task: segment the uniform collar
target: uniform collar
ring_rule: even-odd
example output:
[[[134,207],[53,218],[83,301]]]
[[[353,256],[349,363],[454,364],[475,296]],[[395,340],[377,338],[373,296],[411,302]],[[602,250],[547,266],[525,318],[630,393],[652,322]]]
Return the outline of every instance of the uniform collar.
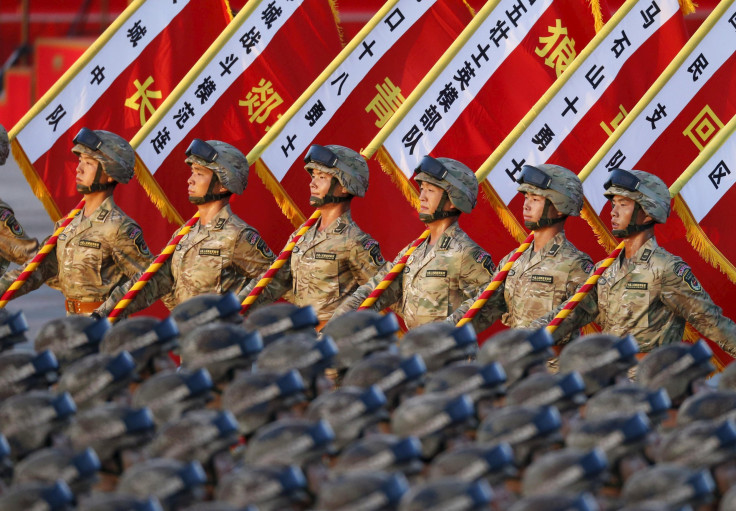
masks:
[[[438,250],[447,250],[450,246],[451,242],[456,236],[459,230],[459,224],[456,220],[445,230],[434,245],[433,247],[435,251]],[[429,243],[426,239],[423,243]]]
[[[644,265],[648,264],[653,254],[658,247],[658,245],[654,236],[653,236],[645,242],[639,249],[636,253],[633,258],[633,263],[640,265]]]
[[[212,218],[208,224],[202,226],[205,230],[210,231],[217,231],[222,230],[225,225],[227,221],[232,215],[232,211],[229,203],[220,209],[216,215]]]
[[[346,211],[336,219],[322,232],[327,235],[337,235],[342,234],[352,221],[350,210],[350,208]]]
[[[537,254],[541,256],[541,257],[552,256],[552,257],[556,255],[562,247],[566,239],[565,235],[563,230],[558,233],[545,244],[538,253],[533,251],[534,247],[530,247],[531,254]]]
[[[85,218],[83,214],[78,215],[84,219],[88,220],[92,222],[104,223],[109,217],[110,212],[117,207],[113,199],[112,195],[108,196],[92,214]]]

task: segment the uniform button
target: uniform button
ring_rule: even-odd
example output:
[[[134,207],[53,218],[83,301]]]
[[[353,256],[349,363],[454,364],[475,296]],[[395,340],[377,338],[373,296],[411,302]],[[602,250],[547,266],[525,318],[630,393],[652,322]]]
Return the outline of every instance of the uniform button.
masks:
[[[181,244],[177,244],[176,246],[176,250],[179,251],[182,249],[182,245]]]
[[[292,252],[294,253],[298,253],[300,250],[298,246],[296,246],[294,247]]]

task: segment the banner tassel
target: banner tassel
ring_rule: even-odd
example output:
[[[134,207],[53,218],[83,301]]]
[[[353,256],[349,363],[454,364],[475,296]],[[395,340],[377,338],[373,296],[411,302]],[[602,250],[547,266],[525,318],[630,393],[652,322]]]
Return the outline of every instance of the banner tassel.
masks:
[[[395,163],[388,152],[381,146],[375,156],[384,172],[389,175],[392,181],[399,189],[404,196],[410,203],[412,207],[418,210],[420,205],[418,195],[416,190]]]
[[[589,0],[592,13],[594,20],[594,27],[596,34],[603,28],[604,24],[603,18],[602,11],[599,0]]]
[[[170,222],[180,225],[184,223],[184,221],[178,212],[170,202],[156,180],[136,154],[134,169],[136,177],[151,201],[166,219]]]
[[[696,4],[691,0],[679,0],[679,5],[680,3],[681,10],[685,16],[686,15],[691,14],[695,12],[697,4]]]
[[[344,32],[340,15],[338,3],[338,0],[328,0],[328,3],[332,12],[338,35],[342,49],[346,44],[344,40]]]
[[[272,194],[284,215],[290,220],[294,227],[298,227],[303,224],[306,219],[302,213],[270,171],[260,159],[252,165],[255,167],[256,173],[263,183],[268,191]]]
[[[616,242],[612,235],[599,217],[594,211],[586,199],[584,199],[584,205],[580,215],[591,227],[596,237],[598,242],[607,252],[611,252],[616,247]]]
[[[38,175],[26,155],[24,151],[16,139],[12,139],[11,144],[11,150],[14,158],[24,175],[34,194],[41,202],[53,222],[58,221],[62,216],[60,211],[53,198],[42,179]]]
[[[481,191],[491,205],[504,226],[514,238],[521,243],[527,236],[527,234],[519,223],[517,219],[511,212],[487,181],[485,179],[481,184]]]

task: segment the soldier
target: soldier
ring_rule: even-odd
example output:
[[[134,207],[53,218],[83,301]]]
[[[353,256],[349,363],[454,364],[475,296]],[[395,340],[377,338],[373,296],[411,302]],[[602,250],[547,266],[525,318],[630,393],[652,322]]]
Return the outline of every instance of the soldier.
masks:
[[[319,320],[324,324],[343,300],[369,279],[384,262],[378,243],[358,227],[351,217],[350,206],[353,197],[364,197],[368,186],[368,166],[363,157],[353,150],[337,145],[320,146],[313,144],[305,157],[305,168],[312,177],[310,184],[310,204],[321,211],[321,218],[299,240],[293,250],[290,261],[285,264],[253,305],[271,303],[291,291],[294,297],[286,297],[298,306],[312,305],[315,309]],[[240,295],[241,301],[251,292],[257,281],[253,281]]]
[[[22,264],[33,256],[37,250],[39,245],[37,239],[28,237],[24,230],[15,217],[12,208],[0,198],[0,275],[5,272],[10,262],[18,264]],[[9,142],[7,133],[4,127],[0,124],[0,166],[4,165],[9,154]]]
[[[116,205],[113,199],[113,191],[118,183],[128,183],[133,176],[134,150],[122,137],[107,131],[82,128],[75,138],[72,152],[80,158],[76,171],[76,189],[86,197],[83,211],[74,218],[60,235],[56,246],[17,291],[16,296],[32,291],[51,279],[55,280],[66,299],[67,314],[90,314],[105,300],[112,289],[144,270],[152,257],[144,240],[141,228]],[[0,294],[5,292],[18,276],[20,269],[5,274],[0,281]]]
[[[588,255],[578,250],[565,236],[564,225],[568,216],[579,216],[583,205],[583,189],[579,179],[572,171],[557,165],[543,164],[536,167],[524,166],[520,177],[518,190],[525,197],[523,213],[525,226],[534,232],[534,240],[531,245],[514,264],[503,283],[472,321],[476,331],[482,331],[500,318],[503,324],[513,328],[529,328],[532,321],[547,313],[566,301],[586,279],[594,264]],[[455,323],[460,320],[478,296],[462,304],[447,320]],[[515,252],[511,252],[498,264],[501,269]]]
[[[614,169],[605,185],[605,195],[612,203],[611,219],[614,236],[625,239],[625,250],[601,276],[596,286],[589,294],[555,331],[552,336],[557,340],[563,338],[575,329],[592,321],[598,323],[604,332],[619,336],[634,335],[642,352],[648,352],[661,345],[680,342],[687,320],[704,335],[716,342],[732,355],[736,355],[736,324],[725,316],[696,279],[689,265],[657,244],[654,233],[654,224],[665,222],[670,212],[670,195],[666,184],[658,177],[643,171]],[[536,326],[547,325],[558,311],[554,311],[535,322]]]
[[[462,213],[470,213],[477,202],[478,182],[473,172],[465,165],[455,160],[425,156],[415,171],[416,181],[420,183],[420,205],[419,216],[430,231],[430,236],[420,244],[408,259],[404,271],[385,291],[373,306],[376,311],[397,303],[397,312],[403,316],[406,326],[410,329],[426,323],[445,319],[465,301],[474,298],[487,284],[494,269],[491,256],[477,245],[458,225],[458,216]],[[392,264],[384,264],[380,271],[367,283],[361,287],[335,311],[335,316],[358,308],[409,248],[407,245],[398,255]]]
[[[216,140],[204,141],[195,138],[187,150],[185,162],[191,167],[191,175],[188,180],[189,201],[197,206],[200,217],[189,233],[181,239],[173,254],[162,266],[126,308],[125,313],[130,314],[143,309],[170,292],[172,300],[166,299],[167,305],[174,306],[203,293],[225,293],[229,291],[238,292],[253,279],[268,269],[275,256],[257,231],[232,212],[229,203],[231,194],[240,194],[246,189],[248,174],[248,163],[246,157],[232,145]],[[106,302],[95,312],[101,316],[108,315],[133,284],[133,280],[114,290]]]

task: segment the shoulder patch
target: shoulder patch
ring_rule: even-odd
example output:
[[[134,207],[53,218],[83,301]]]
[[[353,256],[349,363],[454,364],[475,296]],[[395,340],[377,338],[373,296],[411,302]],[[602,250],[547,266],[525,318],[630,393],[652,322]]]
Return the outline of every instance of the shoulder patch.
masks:
[[[448,236],[443,236],[438,245],[438,250],[445,250],[449,249],[452,239]]]
[[[348,226],[348,224],[346,223],[341,223],[335,227],[334,232],[339,234],[345,231],[345,230]]]
[[[369,238],[364,241],[362,245],[364,249],[368,251],[371,258],[373,262],[376,266],[380,266],[384,264],[385,260],[382,255],[379,244],[375,239]]]
[[[580,264],[582,269],[586,274],[590,274],[591,270],[594,268],[594,264],[590,261],[584,261]]]
[[[645,249],[640,259],[642,261],[647,261],[650,259],[652,252],[652,250],[650,249]]]
[[[265,241],[259,236],[259,238],[255,246],[258,251],[267,259],[272,259],[276,256],[274,254]]]
[[[252,245],[256,245],[259,240],[261,239],[260,236],[257,232],[253,231],[248,231],[245,237],[248,243]]]
[[[695,277],[690,267],[687,263],[681,261],[674,264],[674,273],[684,281],[694,292],[698,292],[702,291],[702,287],[698,280]]]
[[[8,209],[3,209],[0,215],[0,222],[3,222],[15,237],[24,237],[24,232],[22,227],[15,217],[12,211]]]
[[[227,219],[225,218],[219,218],[216,223],[214,227],[215,230],[221,230],[224,226],[226,222]]]
[[[141,228],[134,224],[129,227],[127,231],[127,235],[133,242],[140,254],[147,256],[151,255],[150,251],[145,242]]]
[[[102,209],[104,210],[101,210],[97,217],[96,221],[104,221],[107,217],[109,215],[110,211],[108,210]]]
[[[474,259],[483,266],[490,275],[494,274],[495,269],[495,265],[493,263],[491,255],[483,250],[479,250],[476,254]]]

